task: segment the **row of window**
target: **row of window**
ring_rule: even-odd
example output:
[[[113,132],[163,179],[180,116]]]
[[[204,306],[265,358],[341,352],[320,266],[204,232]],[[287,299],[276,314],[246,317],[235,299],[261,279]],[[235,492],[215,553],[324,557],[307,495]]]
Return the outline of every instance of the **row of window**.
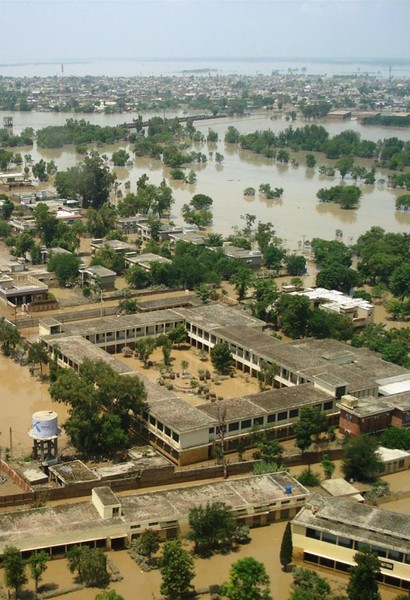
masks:
[[[385,548],[351,539],[343,536],[333,534],[326,531],[322,531],[311,528],[307,528],[306,533],[306,537],[312,538],[327,543],[333,544],[347,548],[357,550],[362,550],[370,546],[371,549],[381,558],[386,558],[398,562],[403,562],[410,565],[410,555],[390,548]]]
[[[179,434],[172,430],[161,422],[151,415],[148,415],[148,413],[144,412],[143,417],[145,421],[149,421],[149,423],[159,431],[163,433],[168,437],[178,443],[179,441]]]
[[[253,426],[264,426],[264,417],[260,416],[252,419],[247,419],[240,421],[233,422],[228,424],[227,429],[228,432],[232,432],[249,429]],[[299,417],[299,409],[291,409],[288,411],[283,411],[267,415],[266,422],[268,424],[290,420]],[[333,407],[333,401],[328,401],[323,404],[323,411],[330,411]],[[215,428],[209,428],[209,434],[211,435],[215,433]],[[318,409],[322,410],[322,405],[318,405]]]
[[[331,559],[324,557],[318,556],[312,553],[304,552],[303,558],[307,562],[329,568],[348,573],[351,567],[351,565]],[[375,576],[379,582],[405,590],[410,590],[410,582],[396,577],[380,573]]]

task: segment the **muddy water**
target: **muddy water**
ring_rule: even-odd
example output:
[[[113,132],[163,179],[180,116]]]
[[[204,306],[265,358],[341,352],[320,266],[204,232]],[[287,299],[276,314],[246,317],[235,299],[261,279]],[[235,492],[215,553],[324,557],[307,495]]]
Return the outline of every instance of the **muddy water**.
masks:
[[[223,165],[218,165],[211,159],[204,165],[191,165],[198,177],[197,184],[192,186],[171,181],[175,200],[171,215],[177,223],[181,221],[181,207],[196,193],[205,193],[213,198],[214,229],[224,234],[230,233],[232,226],[243,226],[240,214],[253,213],[261,220],[270,221],[275,225],[277,234],[291,250],[296,250],[303,236],[308,240],[314,237],[334,238],[336,228],[343,230],[344,242],[351,243],[372,225],[379,225],[390,231],[410,231],[410,213],[396,212],[394,205],[395,199],[400,192],[379,185],[362,187],[363,193],[359,209],[355,211],[345,211],[334,205],[322,205],[317,202],[316,193],[319,188],[334,185],[339,182],[338,178],[330,179],[319,175],[317,170],[307,170],[304,166],[304,153],[298,154],[299,168],[277,165],[271,160],[222,142],[215,144],[200,144],[195,148],[208,155],[217,151],[226,156]],[[277,132],[290,125],[282,119],[272,120],[268,113],[247,117],[198,122],[197,126],[205,135],[210,127],[218,131],[222,140],[228,125],[235,125],[242,133],[269,128]],[[169,171],[161,162],[146,158],[133,159],[132,167],[116,168],[121,190],[126,193],[124,184],[128,179],[131,183],[131,191],[135,191],[136,182],[142,173],[147,173],[153,183],[157,184],[164,178],[169,180]],[[404,139],[410,139],[410,131],[376,127],[366,128],[355,121],[342,123],[323,123],[332,135],[346,129],[352,129],[361,133],[364,138],[377,140],[396,135]],[[81,158],[72,147],[55,150],[42,150],[35,147],[22,150],[32,154],[34,159],[55,160],[60,170],[72,166]],[[69,115],[42,113],[25,114],[15,113],[15,130],[19,131],[22,127],[31,126],[36,129],[52,124],[62,124]],[[250,186],[258,188],[261,183],[270,183],[273,187],[284,187],[284,196],[280,201],[268,200],[258,194],[253,198],[243,198],[243,188]],[[131,119],[135,115],[89,115],[86,119],[96,123],[113,125]],[[119,146],[98,149],[109,156]],[[377,178],[387,176],[380,172]],[[297,121],[294,126],[305,124]],[[132,147],[127,149],[132,156]],[[322,157],[318,162],[326,162]]]
[[[59,417],[59,427],[63,424],[67,414],[67,408],[63,405],[52,402],[48,390],[48,383],[42,383],[35,377],[31,376],[27,367],[23,367],[17,364],[12,360],[0,354],[0,445],[3,449],[10,448],[10,427],[12,431],[13,458],[17,458],[31,453],[32,441],[27,432],[31,425],[31,418],[33,413],[40,410],[55,410]],[[68,441],[63,434],[58,442],[62,452]]]
[[[211,584],[220,584],[228,579],[231,564],[240,558],[251,556],[264,563],[271,582],[271,595],[276,600],[288,600],[293,575],[282,571],[279,561],[279,550],[285,523],[280,523],[251,531],[251,543],[226,556],[215,556],[209,559],[195,559],[195,567],[196,575],[193,583],[198,588],[205,587]],[[127,600],[151,600],[159,595],[160,581],[160,575],[157,570],[143,573],[136,564],[124,550],[117,552],[110,552],[109,556],[124,577],[123,581],[112,583],[109,589],[114,589]],[[69,571],[65,560],[55,560],[49,564],[42,583],[48,587],[58,583],[60,588],[69,587],[73,582],[73,578]],[[319,574],[327,579],[334,590],[342,594],[348,581],[347,576],[341,575],[322,569]],[[93,589],[85,589],[64,595],[67,600],[94,600],[97,590]],[[392,600],[398,593],[387,589],[381,589],[382,600]],[[205,600],[209,600],[209,596],[200,596]]]

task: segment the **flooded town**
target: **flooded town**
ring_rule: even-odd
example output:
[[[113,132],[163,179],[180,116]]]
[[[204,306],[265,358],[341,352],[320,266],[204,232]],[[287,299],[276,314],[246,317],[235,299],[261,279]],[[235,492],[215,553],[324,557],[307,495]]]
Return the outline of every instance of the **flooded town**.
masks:
[[[2,4],[4,48],[0,46],[0,598],[90,600],[402,600],[410,594],[410,55],[407,30],[410,8],[405,3],[281,2],[162,0],[155,2],[37,1]]]

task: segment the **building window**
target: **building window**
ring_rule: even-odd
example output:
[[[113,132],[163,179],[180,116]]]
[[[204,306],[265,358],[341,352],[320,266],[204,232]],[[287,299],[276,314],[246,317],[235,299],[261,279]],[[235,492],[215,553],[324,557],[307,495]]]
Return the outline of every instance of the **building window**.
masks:
[[[251,419],[248,419],[241,422],[241,429],[246,429],[251,427]]]
[[[403,553],[395,550],[390,549],[388,552],[388,558],[397,562],[403,562]]]
[[[282,509],[280,515],[281,515],[280,517],[282,520],[287,519],[289,519],[289,509]]]
[[[333,408],[333,401],[328,401],[324,403],[323,408],[325,411],[330,410]]]
[[[209,429],[209,434],[212,435],[216,432],[215,431],[213,427],[212,427],[210,428]]]
[[[157,428],[159,431],[163,431],[164,427],[162,423],[159,421],[157,421]]]
[[[155,426],[156,424],[156,419],[151,415],[150,414],[149,420],[151,425]]]
[[[335,535],[328,532],[322,532],[322,541],[325,542],[333,544],[335,544],[337,543],[337,539]]]
[[[175,433],[177,432],[172,432],[172,437],[174,441],[179,442],[179,434]]]
[[[318,564],[319,560],[318,556],[312,554],[305,551],[303,557],[306,562],[309,562],[314,564]]]
[[[320,540],[320,531],[316,530],[312,528],[307,528],[306,531],[306,537],[318,540]]]
[[[169,437],[171,437],[171,432],[170,428],[166,426],[165,429],[165,434]]]
[[[291,409],[289,413],[289,417],[291,418],[295,418],[298,417],[299,413],[299,409]]]
[[[254,425],[263,425],[263,417],[255,417],[253,423],[254,421]]]
[[[228,431],[230,432],[234,431],[238,431],[239,429],[239,422],[233,422],[235,423],[230,423],[228,426]]]
[[[283,411],[283,412],[278,413],[278,421],[282,421],[287,419],[288,418],[288,414],[287,411]]]
[[[352,540],[348,538],[339,536],[338,539],[338,545],[346,548],[350,548],[350,550],[353,546],[353,540]]]
[[[267,420],[268,423],[271,423],[276,421],[276,414],[270,414],[272,415],[268,415]]]

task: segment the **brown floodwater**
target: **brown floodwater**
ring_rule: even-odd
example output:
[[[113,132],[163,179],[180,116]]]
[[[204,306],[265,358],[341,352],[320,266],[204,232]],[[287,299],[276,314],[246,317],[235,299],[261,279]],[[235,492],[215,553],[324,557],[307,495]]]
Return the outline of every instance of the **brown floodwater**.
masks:
[[[238,551],[225,555],[216,555],[209,559],[195,559],[195,567],[196,575],[193,582],[197,588],[207,587],[211,584],[221,584],[229,578],[229,571],[231,564],[240,558],[251,556],[264,563],[271,582],[270,587],[271,593],[274,600],[287,600],[291,589],[292,575],[282,571],[279,561],[279,548],[286,523],[278,523],[270,526],[251,530],[251,543],[240,547]],[[114,589],[127,600],[150,600],[159,596],[160,580],[160,575],[158,571],[142,572],[126,551],[108,552],[108,555],[123,576],[123,581],[110,584],[110,589]],[[69,587],[75,582],[69,571],[65,560],[55,560],[47,564],[48,568],[41,583],[50,586],[57,583],[60,588]],[[328,580],[333,590],[343,593],[348,582],[348,577],[342,574],[336,574],[325,569],[318,569],[320,575]],[[64,596],[68,600],[94,600],[97,590],[93,589],[85,589],[80,591],[69,593]],[[393,600],[398,592],[385,588],[381,589],[382,600]],[[209,600],[209,596],[200,596],[205,600]]]
[[[13,451],[13,457],[18,458],[31,453],[32,441],[27,432],[31,426],[31,417],[34,412],[42,410],[55,410],[58,415],[60,428],[67,416],[67,409],[65,405],[53,402],[50,397],[47,383],[41,383],[35,376],[31,376],[27,367],[23,367],[17,364],[11,359],[0,355],[0,447],[5,448],[10,448],[10,427],[11,432]],[[67,437],[63,434],[59,440],[60,452],[67,444]]]
[[[354,243],[359,235],[374,225],[380,225],[388,231],[410,231],[410,212],[395,212],[395,199],[401,192],[379,184],[372,186],[360,185],[363,192],[359,208],[353,211],[346,211],[335,205],[320,205],[315,197],[319,188],[333,186],[341,180],[337,177],[332,179],[318,175],[318,171],[304,168],[304,152],[295,156],[301,165],[297,167],[277,165],[271,160],[221,141],[215,144],[197,144],[194,148],[206,154],[211,159],[204,165],[189,165],[197,173],[198,181],[194,186],[170,181],[175,200],[172,210],[173,220],[182,223],[181,208],[196,193],[205,193],[213,198],[214,230],[228,235],[234,226],[243,226],[244,222],[239,216],[248,213],[255,214],[261,221],[270,221],[274,224],[277,234],[288,248],[297,250],[302,239],[310,240],[314,237],[334,239],[336,229],[341,229],[345,243]],[[228,125],[234,125],[242,133],[271,128],[275,133],[288,127],[289,123],[282,119],[271,120],[269,112],[250,116],[198,122],[195,126],[205,134],[210,127],[218,132],[222,140]],[[130,191],[135,191],[136,181],[143,173],[147,173],[153,183],[157,184],[164,178],[169,181],[170,170],[159,161],[147,158],[132,159],[132,167],[115,168],[122,192],[127,192],[124,185],[127,180],[131,183]],[[347,129],[358,131],[364,138],[376,140],[396,136],[406,140],[410,139],[410,131],[378,127],[365,127],[355,121],[340,123],[323,123],[331,135]],[[82,158],[73,147],[43,150],[35,147],[22,150],[31,153],[34,159],[55,160],[59,169],[65,169],[72,166]],[[15,113],[15,131],[30,125],[35,129],[54,124],[63,124],[70,115],[43,113]],[[274,187],[282,187],[285,191],[281,201],[268,200],[256,193],[255,197],[243,197],[244,187],[253,186],[257,191],[261,183],[269,183]],[[111,125],[132,119],[134,115],[86,115],[89,122]],[[210,155],[218,151],[226,157],[223,164],[218,166]],[[121,146],[117,145],[97,149],[110,157],[113,150]],[[386,178],[386,173],[379,171],[376,178]],[[294,126],[303,126],[304,122],[296,122]],[[318,157],[319,163],[330,162]],[[128,146],[128,150],[132,156],[132,147]],[[370,166],[364,160],[360,163]]]

